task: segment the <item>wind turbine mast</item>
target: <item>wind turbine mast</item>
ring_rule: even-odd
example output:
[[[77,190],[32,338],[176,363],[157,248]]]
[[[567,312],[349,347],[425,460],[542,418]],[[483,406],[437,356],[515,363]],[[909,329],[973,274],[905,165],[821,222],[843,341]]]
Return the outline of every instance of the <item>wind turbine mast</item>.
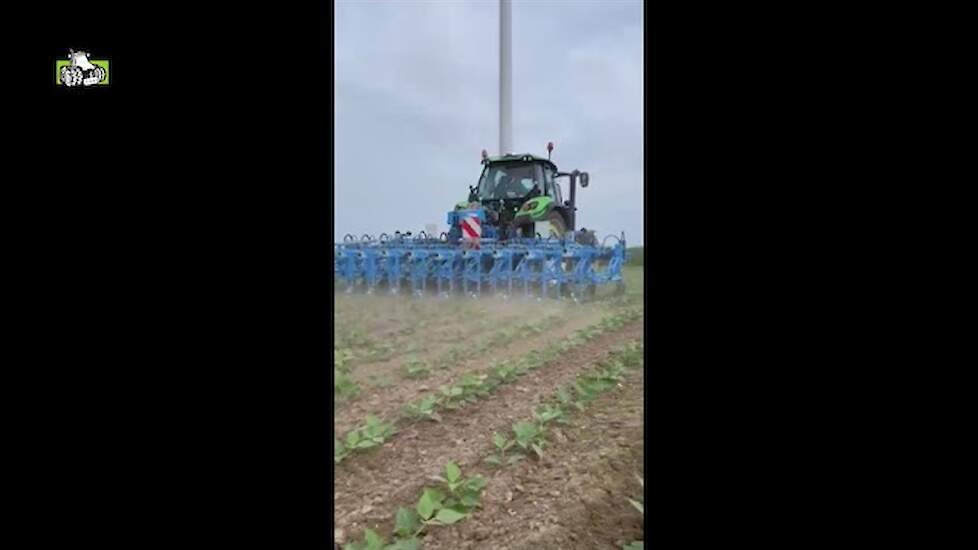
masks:
[[[499,155],[513,153],[512,134],[512,59],[511,26],[512,21],[511,8],[511,0],[500,0],[500,89],[499,98],[500,102],[499,121]]]

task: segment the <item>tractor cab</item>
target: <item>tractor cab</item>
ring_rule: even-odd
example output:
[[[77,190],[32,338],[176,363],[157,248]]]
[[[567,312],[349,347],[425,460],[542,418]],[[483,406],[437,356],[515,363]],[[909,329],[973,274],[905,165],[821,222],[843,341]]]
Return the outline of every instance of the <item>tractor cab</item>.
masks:
[[[483,169],[476,186],[470,186],[468,201],[457,204],[455,212],[449,214],[449,224],[454,225],[467,212],[478,211],[478,216],[486,225],[490,235],[503,239],[516,237],[551,236],[561,237],[566,233],[575,231],[575,206],[576,185],[579,179],[582,187],[587,187],[588,175],[576,170],[570,173],[562,173],[550,159],[538,157],[531,154],[511,154],[491,157],[483,150]],[[565,201],[560,184],[557,180],[562,177],[570,177],[570,199]],[[553,150],[552,144],[548,144],[548,152]]]
[[[549,161],[534,158],[528,154],[522,157],[513,156],[493,161],[487,160],[475,191],[475,200],[482,202],[503,201],[519,201],[553,192],[553,175],[557,168]]]

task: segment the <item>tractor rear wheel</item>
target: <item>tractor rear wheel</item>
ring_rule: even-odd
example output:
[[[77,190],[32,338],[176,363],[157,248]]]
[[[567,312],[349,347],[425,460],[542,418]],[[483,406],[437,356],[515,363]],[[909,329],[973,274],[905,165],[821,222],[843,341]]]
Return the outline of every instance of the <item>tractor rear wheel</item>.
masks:
[[[548,216],[547,220],[549,223],[553,232],[555,233],[557,237],[562,237],[567,231],[566,222],[558,211],[552,209]],[[545,239],[548,235],[540,235]]]

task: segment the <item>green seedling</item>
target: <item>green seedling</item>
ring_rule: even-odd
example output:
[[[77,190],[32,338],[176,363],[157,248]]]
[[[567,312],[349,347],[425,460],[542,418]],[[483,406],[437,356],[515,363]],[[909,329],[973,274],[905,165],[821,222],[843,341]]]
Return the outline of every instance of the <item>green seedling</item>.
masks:
[[[369,528],[364,531],[364,542],[351,542],[344,545],[343,550],[384,550],[385,543],[382,537]]]
[[[518,422],[512,426],[515,435],[516,445],[526,452],[532,451],[536,453],[539,458],[543,458],[543,453],[542,449],[545,443],[543,427],[537,424],[528,422]]]
[[[564,353],[570,350],[573,346],[569,341],[565,340],[549,347],[542,351],[540,355],[540,360],[541,364],[545,364],[554,360]]]
[[[423,528],[418,513],[413,509],[400,507],[395,516],[395,534],[404,537],[413,537],[420,533]]]
[[[451,462],[445,466],[445,476],[439,478],[447,492],[434,488],[425,488],[413,511],[401,508],[397,513],[395,531],[402,536],[416,536],[429,526],[451,525],[469,516],[477,505],[487,482],[479,475],[467,479],[462,477],[461,469],[455,464]]]
[[[513,328],[508,328],[500,330],[493,334],[488,341],[488,345],[494,345],[507,343],[512,341],[520,332],[520,327],[515,327]]]
[[[334,368],[334,398],[338,401],[344,401],[358,394],[360,391],[358,384],[353,380],[349,374],[341,370]]]
[[[459,347],[452,348],[445,354],[440,362],[440,368],[445,369],[449,368],[450,366],[459,362],[464,358],[466,352],[463,348]]]
[[[562,386],[557,389],[556,395],[557,399],[563,409],[573,404],[573,398],[569,390]]]
[[[554,421],[561,423],[566,423],[563,410],[560,405],[542,404],[534,413],[534,417],[538,424],[542,426],[549,422]]]
[[[534,370],[545,364],[545,351],[537,350],[532,350],[521,359],[529,370]]]
[[[404,352],[409,353],[417,353],[421,348],[421,344],[419,340],[413,340],[404,348]]]
[[[413,537],[405,539],[396,539],[393,544],[386,544],[384,538],[371,529],[367,528],[364,532],[364,542],[351,542],[343,546],[343,550],[421,550],[420,541]]]
[[[444,503],[446,507],[468,514],[472,512],[478,505],[481,494],[486,485],[485,479],[477,475],[470,478],[463,478],[460,468],[454,462],[449,462],[445,468],[445,477],[441,479],[449,491]]]
[[[644,550],[644,546],[643,541],[636,541],[627,544],[623,546],[623,550]]]
[[[495,389],[503,383],[500,379],[493,375],[491,370],[486,377],[482,384],[482,388],[488,393]]]
[[[515,361],[512,365],[516,376],[522,376],[528,373],[531,369],[531,361],[524,357]]]
[[[424,362],[416,359],[412,359],[405,363],[404,368],[406,376],[412,379],[420,379],[427,378],[430,374],[430,370]]]
[[[517,374],[521,376],[537,369],[543,365],[538,356],[526,357],[519,359],[516,364],[517,370]]]
[[[345,371],[348,367],[348,365],[355,357],[354,353],[348,349],[334,349],[334,369]]]
[[[384,548],[384,550],[421,550],[421,542],[416,538],[412,537],[407,539],[397,539],[394,544],[389,545]]]
[[[592,327],[585,329],[581,332],[581,336],[587,341],[591,340],[598,336],[602,332],[596,327]]]
[[[346,347],[355,348],[372,348],[375,342],[367,335],[358,329],[351,329],[342,339],[342,341]]]
[[[605,367],[601,369],[599,369],[595,376],[596,378],[606,382],[613,386],[624,379],[625,372],[623,363],[619,360],[613,359],[608,361]]]
[[[396,431],[392,424],[384,423],[374,416],[368,417],[365,425],[359,429],[362,436],[362,441],[368,441],[374,444],[364,446],[364,448],[382,444],[385,440],[393,435]]]
[[[350,450],[345,446],[343,442],[338,439],[334,438],[334,463],[338,464],[348,456]]]
[[[439,391],[442,398],[442,403],[446,408],[454,410],[458,408],[463,398],[464,389],[459,386],[451,386],[443,385],[439,387]]]
[[[627,368],[638,368],[642,366],[644,357],[644,351],[642,345],[637,342],[633,342],[625,347],[621,352],[619,356],[622,361]]]
[[[491,374],[501,383],[507,383],[517,379],[517,367],[511,364],[507,361],[505,361],[492,369],[491,370]]]
[[[487,396],[489,392],[484,383],[488,376],[486,375],[478,375],[471,373],[464,373],[460,380],[459,385],[463,391],[462,397],[465,401],[472,402],[476,401],[478,398]]]
[[[498,432],[494,432],[493,438],[493,442],[497,452],[486,458],[485,461],[491,464],[497,465],[501,465],[506,452],[508,450],[515,444],[515,440],[510,440],[501,435]]]
[[[364,425],[348,432],[344,441],[340,442],[334,438],[334,442],[338,444],[334,453],[334,462],[339,463],[354,451],[372,448],[380,445],[397,432],[392,424],[384,423],[375,417],[370,416]],[[338,450],[342,448],[342,452]]]
[[[584,405],[596,399],[601,392],[603,386],[588,378],[582,378],[575,381],[574,386],[577,398],[574,403],[575,407],[580,410],[584,410]]]
[[[451,508],[446,505],[444,494],[435,489],[426,488],[423,493],[416,506],[416,510],[422,524],[422,529],[434,525],[451,525],[465,518],[468,514],[460,510]]]
[[[431,395],[407,406],[407,411],[412,417],[440,422],[442,417],[436,411],[439,402],[438,395]]]
[[[384,344],[372,348],[367,351],[367,358],[371,361],[379,361],[388,359],[396,354],[399,350],[391,344]]]

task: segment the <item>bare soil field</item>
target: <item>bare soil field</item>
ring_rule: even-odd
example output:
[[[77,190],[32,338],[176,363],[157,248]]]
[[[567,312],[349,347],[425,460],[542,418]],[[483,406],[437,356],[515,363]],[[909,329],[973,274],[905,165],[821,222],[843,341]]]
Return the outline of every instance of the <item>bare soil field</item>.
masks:
[[[643,538],[643,432],[644,356],[641,269],[630,269],[626,295],[579,305],[560,301],[478,299],[419,300],[408,297],[336,295],[334,370],[334,546],[343,550],[474,549],[640,549]]]

